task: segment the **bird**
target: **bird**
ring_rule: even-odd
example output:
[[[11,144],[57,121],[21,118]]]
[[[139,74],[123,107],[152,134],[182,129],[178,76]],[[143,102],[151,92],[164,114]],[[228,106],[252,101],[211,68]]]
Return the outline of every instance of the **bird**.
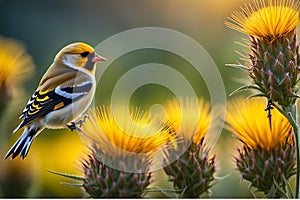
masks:
[[[4,159],[11,157],[12,160],[19,155],[22,160],[27,156],[31,145],[35,137],[45,129],[52,129],[69,128],[73,130],[77,128],[76,120],[80,118],[87,109],[91,103],[95,94],[96,86],[95,72],[96,68],[96,62],[105,61],[107,59],[97,54],[92,46],[82,42],[75,42],[63,47],[56,55],[53,62],[40,80],[38,87],[29,99],[24,109],[19,118],[23,119],[13,132],[14,133],[20,129],[25,128],[22,134],[10,149],[5,156]]]

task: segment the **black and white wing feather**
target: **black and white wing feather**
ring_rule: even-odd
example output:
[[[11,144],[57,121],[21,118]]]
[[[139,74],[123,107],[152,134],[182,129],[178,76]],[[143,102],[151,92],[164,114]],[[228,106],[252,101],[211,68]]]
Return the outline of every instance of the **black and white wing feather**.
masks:
[[[89,81],[70,87],[60,87],[62,86],[57,87],[53,90],[49,91],[35,91],[31,98],[29,100],[21,115],[20,114],[20,119],[23,118],[23,121],[19,125],[14,131],[15,132],[24,126],[28,124],[33,120],[40,117],[44,116],[49,113],[56,110],[63,108],[68,105],[84,96],[88,94],[91,89],[93,85],[91,81]]]

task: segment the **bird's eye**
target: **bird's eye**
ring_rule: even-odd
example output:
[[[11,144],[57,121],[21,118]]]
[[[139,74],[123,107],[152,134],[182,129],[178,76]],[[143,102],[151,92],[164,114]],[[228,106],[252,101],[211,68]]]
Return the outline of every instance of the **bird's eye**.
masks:
[[[87,57],[89,54],[90,53],[86,51],[86,52],[81,53],[80,55],[83,57]]]

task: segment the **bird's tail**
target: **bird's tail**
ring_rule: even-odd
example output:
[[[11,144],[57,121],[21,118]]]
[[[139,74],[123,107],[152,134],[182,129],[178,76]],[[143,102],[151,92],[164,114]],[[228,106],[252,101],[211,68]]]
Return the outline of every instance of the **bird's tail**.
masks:
[[[43,129],[32,126],[28,126],[30,127],[25,127],[25,128],[22,134],[16,142],[7,153],[4,158],[5,159],[6,159],[12,155],[12,159],[13,159],[20,154],[21,159],[24,159],[27,155],[33,140],[38,133],[42,131],[42,130]]]

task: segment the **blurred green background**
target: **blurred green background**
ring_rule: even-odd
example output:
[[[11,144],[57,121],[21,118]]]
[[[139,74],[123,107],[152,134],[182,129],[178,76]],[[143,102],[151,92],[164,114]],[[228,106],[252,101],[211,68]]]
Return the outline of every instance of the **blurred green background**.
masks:
[[[0,159],[0,197],[82,197],[81,189],[66,186],[60,183],[68,180],[49,173],[46,169],[80,175],[81,166],[78,160],[84,157],[84,148],[77,134],[68,130],[45,130],[40,136],[36,138],[26,159],[22,161],[18,159],[12,160],[2,160],[8,149],[21,133],[20,131],[13,135],[10,134],[19,122],[18,117],[43,74],[52,62],[55,55],[64,45],[77,41],[82,41],[94,46],[111,36],[126,30],[139,27],[162,27],[176,30],[189,36],[201,44],[211,56],[218,67],[223,79],[227,95],[240,86],[240,80],[248,76],[239,70],[225,67],[225,63],[235,63],[240,57],[234,50],[242,51],[243,47],[234,43],[234,41],[242,41],[245,36],[225,27],[224,22],[230,14],[245,2],[238,0],[171,0],[157,1],[149,0],[105,1],[101,0],[97,1],[88,0],[84,1],[75,0],[71,1],[59,0],[45,1],[30,0],[26,1],[0,1],[0,35],[21,41],[26,47],[28,52],[33,58],[35,65],[35,72],[20,88],[20,92],[11,101],[5,109],[0,122],[1,126]],[[209,101],[209,95],[200,74],[194,72],[189,64],[175,56],[162,51],[150,50],[140,50],[121,57],[113,63],[105,73],[103,79],[103,85],[97,89],[96,105],[109,104],[110,98],[114,84],[124,73],[138,64],[153,62],[163,63],[176,69],[190,81],[198,96],[202,96]],[[240,177],[235,168],[233,156],[237,148],[238,144],[228,132],[224,131],[213,151],[217,156],[217,176],[226,176],[226,178],[216,182],[212,189],[211,197],[251,197],[247,182],[240,183]],[[168,89],[155,85],[147,85],[138,89],[132,97],[131,104],[147,109],[154,103],[163,103],[174,96]],[[170,186],[158,177],[161,172],[157,172],[156,179],[153,184],[165,187]],[[163,197],[162,193],[149,195]],[[106,52],[97,52],[104,56]]]

